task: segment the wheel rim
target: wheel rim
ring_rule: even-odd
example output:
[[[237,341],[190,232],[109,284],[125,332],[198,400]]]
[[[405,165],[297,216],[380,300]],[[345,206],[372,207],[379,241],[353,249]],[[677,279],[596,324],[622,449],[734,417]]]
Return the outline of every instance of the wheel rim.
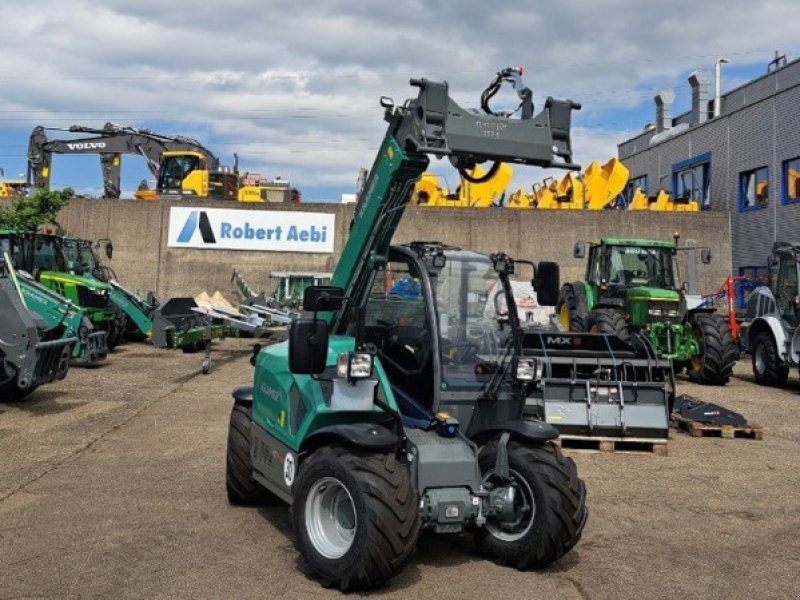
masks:
[[[591,326],[589,330],[590,333],[602,333],[598,325],[595,324]]]
[[[559,319],[560,323],[565,330],[568,331],[570,330],[570,312],[568,304],[563,304],[559,310]]]
[[[762,375],[766,369],[766,364],[765,349],[763,344],[759,344],[756,348],[753,357],[753,361],[755,370],[758,375]]]
[[[532,528],[536,513],[536,506],[532,490],[526,481],[517,471],[510,469],[511,485],[516,489],[515,504],[519,518],[513,523],[498,521],[490,517],[486,521],[485,527],[489,533],[499,540],[506,542],[514,542],[524,537]],[[484,484],[493,477],[493,470],[484,477]]]
[[[306,499],[305,514],[306,529],[310,540],[317,552],[329,559],[338,559],[345,555],[352,546],[357,528],[357,520],[352,497],[347,489],[337,478],[326,477],[317,481],[310,490]]]

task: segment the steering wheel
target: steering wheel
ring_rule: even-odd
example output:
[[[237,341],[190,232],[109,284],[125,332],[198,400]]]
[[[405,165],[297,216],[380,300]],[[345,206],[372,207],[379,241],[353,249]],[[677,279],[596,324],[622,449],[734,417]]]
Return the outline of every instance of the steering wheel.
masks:
[[[385,328],[382,347],[379,351],[381,358],[406,375],[414,375],[422,372],[430,358],[431,350],[428,331],[422,327],[393,325]],[[408,369],[395,358],[390,356],[388,351],[392,348],[402,348],[406,356],[416,364],[416,368]]]
[[[480,346],[477,342],[468,341],[452,343],[443,341],[442,350],[442,359],[452,365],[465,364],[467,358],[476,356],[480,350]],[[450,351],[456,349],[451,353]]]

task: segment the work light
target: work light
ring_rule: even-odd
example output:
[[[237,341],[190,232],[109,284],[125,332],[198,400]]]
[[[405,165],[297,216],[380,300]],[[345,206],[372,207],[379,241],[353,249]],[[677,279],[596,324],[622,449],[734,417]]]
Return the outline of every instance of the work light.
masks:
[[[370,377],[372,373],[372,366],[373,362],[372,355],[368,353],[350,352],[339,354],[337,360],[337,376],[350,379],[364,379]]]

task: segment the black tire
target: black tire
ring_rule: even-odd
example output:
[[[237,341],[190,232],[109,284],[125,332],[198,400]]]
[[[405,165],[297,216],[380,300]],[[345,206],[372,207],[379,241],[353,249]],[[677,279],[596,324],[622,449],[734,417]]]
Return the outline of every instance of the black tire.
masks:
[[[781,387],[785,385],[789,374],[789,368],[782,365],[773,336],[770,331],[761,331],[755,336],[751,351],[752,353],[752,362],[754,378],[758,384],[766,386]]]
[[[512,477],[518,481],[522,480],[527,486],[518,491],[517,497],[528,490],[533,493],[533,519],[530,525],[521,524],[522,531],[496,533],[501,530],[488,519],[486,525],[475,530],[476,544],[481,552],[493,557],[497,563],[521,569],[542,568],[558,560],[568,553],[579,541],[588,516],[585,485],[578,475],[573,459],[563,456],[560,449],[552,442],[536,445],[528,445],[513,440],[508,443],[509,466]],[[479,461],[481,472],[485,475],[494,471],[497,453],[497,439],[480,450]],[[509,539],[503,539],[498,535],[507,535]]]
[[[23,391],[17,387],[17,379],[15,375],[12,379],[0,385],[0,399],[4,402],[18,402],[29,396],[39,385],[33,385]]]
[[[229,503],[240,505],[260,505],[275,497],[261,485],[252,478],[252,468],[250,456],[252,419],[250,406],[236,402],[232,409],[229,424],[226,459],[226,486]]]
[[[562,286],[558,303],[557,302],[556,313],[562,326],[568,331],[575,332],[587,331],[587,316],[588,312],[583,285],[579,282],[571,284],[566,284]]]
[[[692,316],[692,322],[693,335],[700,345],[700,355],[691,359],[687,368],[690,379],[694,382],[706,385],[724,385],[728,383],[732,374],[739,352],[738,347],[732,335],[730,326],[726,320],[720,316],[715,314],[700,313]]]
[[[410,469],[397,461],[394,453],[372,453],[349,447],[327,446],[317,451],[302,463],[293,486],[293,502],[291,508],[297,546],[312,569],[319,577],[323,586],[339,588],[343,591],[369,588],[383,583],[399,573],[416,546],[420,530],[419,497],[411,481]],[[313,512],[313,506],[307,510],[310,494],[324,494],[326,482],[335,489],[344,489],[352,500],[348,505],[352,508],[356,523],[349,548],[340,556],[325,556],[312,540],[315,525],[307,523],[307,512]]]
[[[627,322],[622,312],[615,308],[611,307],[595,308],[591,313],[588,322],[588,331],[602,334],[614,335],[625,341],[630,340],[630,334]]]

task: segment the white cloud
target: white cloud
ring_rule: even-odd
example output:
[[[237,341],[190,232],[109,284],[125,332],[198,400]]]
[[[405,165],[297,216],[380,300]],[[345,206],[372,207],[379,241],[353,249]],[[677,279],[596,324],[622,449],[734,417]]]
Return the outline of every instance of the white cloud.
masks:
[[[797,47],[795,28],[796,3],[785,0],[760,4],[756,15],[745,0],[698,3],[691,0],[655,3],[613,0],[529,4],[500,0],[489,5],[439,1],[370,4],[350,1],[229,1],[224,4],[112,0],[99,4],[86,1],[48,0],[25,4],[0,0],[6,20],[4,43],[15,52],[0,71],[0,97],[7,126],[98,124],[110,120],[198,137],[227,160],[236,151],[246,168],[289,178],[301,186],[353,186],[359,165],[370,166],[385,129],[377,99],[387,94],[399,101],[412,94],[409,77],[447,78],[454,98],[465,106],[477,106],[479,93],[497,69],[509,65],[526,65],[525,80],[534,91],[538,107],[545,96],[570,97],[585,104],[573,134],[576,158],[583,163],[612,156],[617,143],[643,123],[595,123],[604,112],[630,110],[688,68],[710,64],[721,53],[738,62],[767,62],[774,47],[789,50]]]

